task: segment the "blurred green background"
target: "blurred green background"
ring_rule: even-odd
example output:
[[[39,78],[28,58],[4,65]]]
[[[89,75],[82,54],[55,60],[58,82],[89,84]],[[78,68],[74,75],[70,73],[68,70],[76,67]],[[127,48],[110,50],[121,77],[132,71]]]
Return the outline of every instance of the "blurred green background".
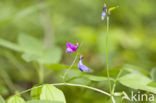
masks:
[[[75,54],[66,54],[65,51],[66,47],[65,42],[78,43],[84,43],[79,52],[85,56],[84,63],[93,70],[92,74],[102,76],[106,76],[105,63],[105,44],[106,20],[101,22],[101,14],[104,2],[106,2],[108,7],[117,6],[120,7],[112,12],[110,18],[110,27],[109,31],[110,39],[110,51],[109,62],[111,70],[111,76],[115,77],[120,69],[121,68],[127,66],[140,71],[154,80],[156,80],[155,74],[152,74],[155,69],[156,65],[156,17],[155,8],[156,0],[82,0],[1,0],[0,3],[0,64],[0,94],[6,98],[16,91],[21,91],[32,87],[33,85],[38,83],[37,74],[35,70],[34,62],[27,62],[35,59],[34,58],[22,59],[23,53],[14,51],[14,47],[12,44],[13,50],[4,47],[6,43],[1,40],[6,40],[17,45],[21,35],[31,36],[38,39],[38,41],[43,43],[43,45],[36,44],[31,41],[21,40],[22,43],[28,43],[29,49],[36,49],[35,53],[41,48],[46,48],[57,47],[60,53],[54,57],[58,59],[53,63],[60,64],[70,65],[74,58]],[[102,94],[96,93],[86,89],[70,87],[61,88],[64,92],[68,103],[109,103],[110,99]],[[62,80],[61,76],[67,68],[51,65],[45,61],[48,67],[45,67],[45,75],[44,83],[50,83],[61,82]],[[94,86],[108,91],[108,82],[94,82],[86,79],[79,78],[71,81],[70,82],[85,84]],[[79,69],[73,69],[68,74],[69,78],[79,74]],[[118,84],[117,91],[122,91],[123,89],[128,91],[132,90]],[[24,94],[24,99],[29,99],[28,93]],[[34,48],[33,45],[37,45]],[[23,48],[28,49],[25,46]],[[73,66],[77,66],[77,62],[76,64]]]

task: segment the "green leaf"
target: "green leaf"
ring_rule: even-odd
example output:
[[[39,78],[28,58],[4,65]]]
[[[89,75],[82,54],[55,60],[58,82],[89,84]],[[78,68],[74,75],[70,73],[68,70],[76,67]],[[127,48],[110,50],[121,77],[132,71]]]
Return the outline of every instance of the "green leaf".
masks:
[[[35,54],[24,53],[22,56],[22,57],[26,62],[37,61],[39,60],[40,56]]]
[[[151,82],[152,82],[152,80],[145,76],[140,74],[134,73],[130,73],[126,75],[119,78],[119,82],[122,84],[126,86],[134,89],[138,89],[148,91],[152,93],[155,93],[156,95],[156,88],[154,88],[150,86],[147,85]]]
[[[156,82],[151,81],[153,82],[148,83],[148,87],[149,86],[156,88]]]
[[[154,80],[156,83],[156,68],[153,68],[150,74],[150,75],[153,81]]]
[[[66,103],[66,101],[64,95],[62,91],[58,89],[54,86],[51,84],[47,84],[43,86],[42,89],[40,97],[41,100],[50,100],[59,101],[65,103]]]
[[[8,89],[6,88],[8,87],[3,86],[5,85],[0,84],[0,94],[3,95],[8,95],[9,93]]]
[[[38,86],[40,85],[35,85],[35,86],[31,87],[36,89],[32,89],[30,93],[31,98],[34,99],[40,99],[40,95],[41,93],[42,87],[37,87]],[[37,88],[35,88],[36,86]]]
[[[34,37],[33,37],[29,35],[24,34],[20,34],[18,38],[18,42],[21,47],[24,51],[25,53],[38,54],[40,55],[43,49],[43,43]]]
[[[107,81],[109,79],[107,77],[99,76],[89,75],[85,74],[87,75],[82,76],[92,81],[100,82],[101,81]],[[112,78],[110,78],[110,80],[115,80]]]
[[[58,47],[54,47],[43,51],[41,58],[40,57],[40,62],[43,64],[53,64],[57,63],[61,60],[62,52],[60,48]]]
[[[58,63],[60,61],[62,54],[62,52],[60,48],[58,47],[54,47],[44,50],[43,47],[43,43],[37,39],[29,35],[24,34],[20,34],[18,40],[19,44],[23,50],[24,54],[22,56],[23,59],[28,62],[32,61],[36,61],[42,64],[49,64]]]
[[[10,97],[7,101],[7,103],[25,103],[24,99],[18,96],[14,96]]]
[[[116,9],[117,8],[119,7],[117,6],[115,7],[110,7],[108,10],[109,15],[111,12],[112,11]]]
[[[5,103],[5,101],[1,95],[0,96],[0,103]]]
[[[62,102],[56,101],[46,100],[32,100],[25,103],[64,103]]]
[[[4,47],[8,48],[15,51],[22,51],[22,48],[16,44],[10,42],[6,40],[0,39],[0,45]]]

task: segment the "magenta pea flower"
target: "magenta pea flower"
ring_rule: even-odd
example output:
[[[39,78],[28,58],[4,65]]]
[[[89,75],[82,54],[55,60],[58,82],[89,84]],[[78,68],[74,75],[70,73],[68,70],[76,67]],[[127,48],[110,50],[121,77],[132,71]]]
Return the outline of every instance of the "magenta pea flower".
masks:
[[[70,43],[66,43],[67,49],[66,48],[66,53],[72,53],[76,51],[79,45],[77,42],[76,45]]]
[[[101,19],[104,20],[106,16],[107,8],[106,9],[106,4],[104,4],[103,10],[101,15]]]
[[[80,71],[90,71],[90,68],[89,68],[83,64],[83,56],[80,56],[80,58],[79,62],[78,67]]]

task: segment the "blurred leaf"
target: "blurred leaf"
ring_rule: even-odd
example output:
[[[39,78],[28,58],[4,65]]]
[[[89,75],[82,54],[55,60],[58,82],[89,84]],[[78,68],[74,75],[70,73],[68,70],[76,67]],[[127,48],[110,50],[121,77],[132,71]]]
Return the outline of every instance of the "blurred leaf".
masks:
[[[151,82],[153,81],[151,80],[145,76],[144,76],[140,74],[134,73],[130,73],[126,75],[119,78],[119,82],[124,85],[130,88],[143,90],[151,92],[156,94],[156,88],[154,88],[150,86],[147,85]]]
[[[120,71],[122,68],[122,66],[118,66],[120,67],[117,67],[109,69],[110,76],[113,77],[117,76]],[[105,76],[107,76],[107,70],[105,69],[101,74]]]
[[[25,103],[24,99],[18,96],[14,96],[10,97],[7,101],[7,103]]]
[[[48,64],[50,65],[46,65],[46,68],[53,70],[54,70],[58,71],[62,69],[67,69],[71,67],[69,65],[59,64]],[[72,69],[77,69],[77,67],[72,67]]]
[[[153,68],[150,73],[150,75],[153,81],[154,80],[156,83],[156,68]]]
[[[63,102],[55,101],[49,100],[32,100],[25,103],[65,103]]]
[[[6,40],[0,39],[0,45],[13,50],[18,51],[22,51],[22,48],[16,44],[10,42]]]
[[[53,64],[57,63],[61,60],[62,52],[60,48],[58,47],[55,47],[48,49],[44,51],[43,52],[39,61],[44,64]]]
[[[25,61],[29,62],[32,61],[36,61],[42,64],[47,64],[58,63],[60,61],[62,53],[60,48],[58,47],[54,47],[44,50],[43,47],[43,43],[35,38],[29,35],[24,34],[20,34],[22,35],[19,35],[19,39],[18,40],[19,44],[21,47],[22,48],[23,48],[25,54],[22,55],[22,57]]]
[[[38,87],[36,86],[38,86],[40,85],[35,85],[35,86],[31,87],[36,89],[31,89],[30,95],[32,99],[40,99],[40,96],[42,87]],[[35,87],[37,87],[38,88],[36,88]]]
[[[156,82],[152,82],[154,81],[151,82],[147,85],[155,88],[156,88]]]
[[[0,85],[0,94],[3,95],[8,95],[9,93],[8,89],[4,86],[1,84]]]
[[[5,101],[1,95],[0,96],[0,103],[5,103]]]
[[[147,76],[148,76],[148,71],[145,70],[137,66],[132,65],[128,64],[125,64],[123,67],[124,70],[126,70],[131,73],[136,73],[141,74],[141,73]]]
[[[42,50],[43,50],[43,46],[42,42],[37,39],[36,38],[29,35],[24,34],[20,34],[18,38],[18,42],[21,47],[24,51],[24,52],[34,54],[41,54]]]
[[[14,20],[19,20],[25,17],[26,17],[32,13],[40,9],[41,8],[43,8],[51,5],[51,3],[50,2],[46,2],[44,3],[43,3],[35,5],[33,3],[33,5],[22,10],[18,12],[13,15],[9,15],[8,17],[5,17],[5,19],[0,20],[0,27],[1,27],[5,24]]]
[[[22,57],[26,62],[37,61],[38,61],[39,57],[39,55],[34,54],[24,53],[23,55],[22,53]]]
[[[85,74],[87,75],[82,76],[92,81],[100,82],[101,81],[107,81],[109,79],[107,77],[99,76],[89,75]],[[115,80],[112,78],[110,78],[110,80]]]
[[[112,11],[116,9],[117,8],[119,7],[110,7],[108,10],[109,15],[111,12]]]
[[[43,86],[42,89],[40,97],[41,100],[52,100],[59,101],[65,103],[66,103],[66,101],[64,95],[62,91],[56,88],[56,87],[51,84],[47,84]]]

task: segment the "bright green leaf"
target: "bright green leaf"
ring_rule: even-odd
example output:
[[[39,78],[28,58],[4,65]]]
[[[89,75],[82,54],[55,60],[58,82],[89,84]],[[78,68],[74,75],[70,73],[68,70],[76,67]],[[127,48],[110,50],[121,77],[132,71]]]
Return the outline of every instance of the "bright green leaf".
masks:
[[[156,94],[156,88],[154,88],[150,86],[147,85],[151,82],[153,81],[151,80],[147,77],[140,74],[134,73],[130,73],[126,75],[119,78],[119,82],[124,85],[131,88],[136,89],[138,89],[148,91]]]
[[[40,99],[40,96],[42,87],[37,87],[38,86],[40,85],[36,85],[32,87],[36,89],[32,89],[30,94],[32,99]],[[36,86],[37,88],[35,88]]]
[[[118,8],[118,6],[116,7],[110,7],[108,10],[109,15],[111,12],[112,11],[116,9],[117,8]]]
[[[62,91],[56,88],[56,87],[51,84],[47,84],[43,86],[42,89],[40,97],[41,100],[52,100],[59,101],[65,103],[66,103],[66,101],[64,95]]]
[[[7,103],[25,103],[24,99],[18,96],[14,96],[10,97],[7,101]]]

